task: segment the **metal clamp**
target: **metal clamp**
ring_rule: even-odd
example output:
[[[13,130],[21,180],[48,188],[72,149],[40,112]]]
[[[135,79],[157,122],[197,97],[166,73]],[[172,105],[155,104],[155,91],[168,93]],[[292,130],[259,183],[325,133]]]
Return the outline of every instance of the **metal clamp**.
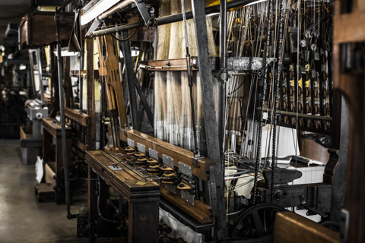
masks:
[[[157,160],[159,159],[158,156],[158,151],[155,150],[151,148],[149,148],[149,156]]]
[[[192,165],[197,168],[200,168],[199,164],[198,166],[198,161],[199,159],[203,159],[205,157],[198,156],[196,156],[192,158]]]
[[[192,176],[192,170],[191,166],[189,166],[181,162],[179,162],[179,168],[180,172],[190,177]]]
[[[134,142],[135,141],[129,138],[127,138],[127,142],[128,146],[133,147],[131,148],[135,148]]]

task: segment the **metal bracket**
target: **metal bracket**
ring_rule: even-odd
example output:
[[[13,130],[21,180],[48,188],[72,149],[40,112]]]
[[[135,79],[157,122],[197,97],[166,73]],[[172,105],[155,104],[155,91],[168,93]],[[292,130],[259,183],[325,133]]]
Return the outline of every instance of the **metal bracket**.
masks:
[[[110,165],[112,166],[108,166],[108,168],[114,171],[120,171],[124,169],[118,165]]]
[[[277,62],[277,58],[267,58],[266,61],[266,66],[267,66],[272,62]]]
[[[323,217],[327,217],[328,215],[311,206],[310,206],[307,204],[305,195],[301,195],[300,197],[301,203],[302,206],[309,211],[310,211]],[[308,213],[307,214],[308,216]]]
[[[191,167],[181,162],[179,162],[179,168],[180,172],[190,177],[192,177],[192,171]]]
[[[135,148],[134,142],[135,141],[129,138],[127,138],[127,142],[128,146],[133,147],[131,148]]]
[[[173,162],[173,158],[170,157],[164,154],[162,156],[163,164],[164,164],[173,168],[174,164]]]
[[[56,13],[54,17],[54,19],[56,22],[59,21],[63,21],[64,20],[64,16]]]
[[[210,166],[210,173],[213,177],[208,182],[209,201],[209,204],[213,209],[214,214],[217,214],[217,191],[215,179],[214,177],[215,173],[215,166]]]
[[[186,202],[192,206],[194,206],[195,198],[194,200],[195,195],[192,195],[188,193],[183,190],[181,192],[181,196],[182,200]]]
[[[98,28],[101,23],[98,18],[95,18],[94,21],[87,32],[85,36],[88,37],[86,38],[92,37],[92,33]]]
[[[139,152],[146,153],[145,149],[145,145],[141,144],[137,142],[137,147]]]
[[[149,148],[149,156],[157,160],[159,160],[158,155],[158,151],[155,150],[151,148]]]
[[[149,26],[151,22],[152,17],[151,16],[148,10],[144,1],[142,0],[136,0],[136,2],[135,3],[144,21],[146,26]]]
[[[165,186],[166,190],[175,195],[176,195],[176,186],[174,185],[166,184]]]
[[[199,159],[203,159],[205,157],[197,156],[195,157],[193,157],[192,160],[192,165],[197,168],[201,167],[198,165],[198,161]]]

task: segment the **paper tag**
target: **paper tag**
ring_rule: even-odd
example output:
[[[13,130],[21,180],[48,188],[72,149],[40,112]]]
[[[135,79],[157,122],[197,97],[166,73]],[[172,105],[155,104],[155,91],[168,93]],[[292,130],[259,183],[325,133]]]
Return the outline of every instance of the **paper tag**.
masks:
[[[139,181],[135,184],[139,185],[143,185],[142,186],[146,184],[147,183]]]

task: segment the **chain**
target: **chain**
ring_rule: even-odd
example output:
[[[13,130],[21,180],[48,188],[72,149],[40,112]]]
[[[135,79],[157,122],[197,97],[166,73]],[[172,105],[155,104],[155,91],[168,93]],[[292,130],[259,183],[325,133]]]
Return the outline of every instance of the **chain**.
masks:
[[[277,123],[277,104],[279,97],[279,93],[280,83],[282,68],[283,57],[282,52],[284,51],[282,47],[283,40],[283,22],[284,16],[283,5],[283,1],[281,0],[280,7],[280,18],[279,35],[278,52],[279,58],[278,62],[277,73],[278,73],[274,91],[274,97],[273,118],[273,122],[272,149],[272,158],[271,171],[272,175],[271,182],[271,186],[270,191],[271,189],[270,198],[270,203],[271,205],[273,201],[273,197],[274,181],[275,177],[276,157],[276,135],[277,127],[276,129]]]
[[[258,173],[260,161],[261,161],[261,141],[262,135],[263,113],[265,104],[266,90],[266,82],[268,74],[268,65],[266,65],[266,61],[269,57],[270,38],[271,34],[271,28],[272,8],[273,8],[272,4],[272,0],[269,0],[268,20],[267,29],[267,38],[266,42],[265,53],[263,57],[264,69],[264,76],[263,80],[262,77],[261,70],[260,71],[258,75],[258,82],[262,79],[262,80],[263,90],[261,100],[261,106],[259,112],[259,125],[258,129],[257,150],[256,157],[254,174],[253,201],[253,205],[256,205],[257,189]]]

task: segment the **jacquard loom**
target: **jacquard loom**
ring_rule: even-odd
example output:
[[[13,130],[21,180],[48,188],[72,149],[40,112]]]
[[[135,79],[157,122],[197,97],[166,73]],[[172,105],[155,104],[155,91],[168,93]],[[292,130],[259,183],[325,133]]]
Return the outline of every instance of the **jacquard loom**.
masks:
[[[77,218],[78,237],[87,237],[92,242],[291,242],[285,234],[296,235],[300,228],[322,230],[327,236],[312,234],[318,242],[338,242],[340,233],[342,242],[360,242],[364,235],[348,228],[348,223],[354,228],[353,210],[347,208],[347,204],[361,205],[348,188],[356,181],[346,179],[348,128],[349,106],[354,118],[354,106],[362,114],[361,93],[347,105],[334,79],[346,79],[344,72],[356,70],[363,75],[364,44],[356,44],[338,47],[340,43],[352,42],[338,33],[336,16],[340,13],[340,3],[327,0],[234,0],[230,1],[198,0],[130,0],[118,1],[93,0],[76,3],[63,2],[65,12],[76,11],[74,25],[66,50],[80,54],[67,57],[61,53],[63,23],[68,22],[63,12],[55,12],[57,49],[60,119],[56,156],[60,161],[57,167],[56,188],[58,198],[64,195],[68,219]],[[88,189],[88,206],[76,214],[71,213],[70,206],[77,192]],[[76,183],[79,173],[85,176],[88,183]],[[357,140],[356,151],[350,156],[359,156],[361,141]],[[32,44],[28,40],[21,45],[48,45],[50,41]],[[20,40],[25,40],[23,35],[31,27],[23,25]],[[344,221],[345,194],[354,201],[346,200],[347,217]],[[45,129],[53,124],[51,118],[43,120]],[[290,227],[291,220],[296,227],[291,234],[284,227]],[[364,217],[362,213],[355,221],[362,226]],[[342,3],[349,10],[355,11],[354,5]],[[352,96],[341,86],[346,98]],[[361,1],[353,1],[357,6],[364,7]],[[43,141],[50,141],[45,133]],[[357,89],[351,86],[353,94]]]

